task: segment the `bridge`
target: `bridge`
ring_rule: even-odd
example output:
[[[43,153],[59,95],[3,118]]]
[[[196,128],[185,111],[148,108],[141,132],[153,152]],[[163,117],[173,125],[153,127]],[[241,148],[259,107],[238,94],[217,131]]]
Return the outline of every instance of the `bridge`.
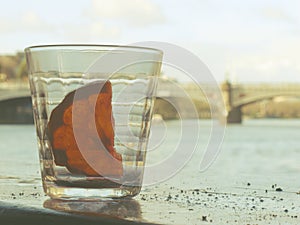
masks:
[[[179,117],[183,118],[210,117],[210,109],[208,105],[207,98],[197,84],[183,84],[179,83],[175,80],[163,79],[160,80],[158,87],[155,113],[162,114],[164,119],[174,119]],[[267,99],[271,100],[272,99],[279,96],[300,96],[300,84],[282,84],[278,83],[268,84],[248,84],[231,83],[227,81],[221,84],[220,86],[227,113],[227,123],[242,123],[242,107],[249,104]],[[27,104],[30,96],[29,86],[27,82],[23,83],[0,83],[0,103],[9,101],[11,99],[15,99],[26,98]],[[215,90],[205,92],[209,95],[213,95]],[[179,111],[181,115],[177,115]]]
[[[33,123],[32,111],[30,93],[29,88],[29,84],[26,82],[11,82],[13,83],[2,82],[0,85],[0,123],[6,123],[10,124],[17,123],[17,124],[24,123]]]
[[[300,83],[284,83],[262,84],[233,84],[227,81],[222,84],[221,88],[224,101],[227,111],[227,123],[242,123],[242,113],[241,108],[246,105],[261,101],[266,99],[271,100],[276,97],[283,96],[300,96]]]
[[[300,83],[259,83],[261,84],[249,83],[245,84],[239,83],[232,83],[225,81],[220,86],[221,94],[222,94],[226,110],[227,118],[227,123],[242,123],[242,107],[257,102],[265,100],[271,100],[274,98],[283,96],[300,97]],[[180,109],[183,117],[191,118],[195,117],[194,107],[188,102],[192,100],[198,111],[198,116],[207,118],[207,114],[210,114],[207,97],[206,95],[214,95],[217,90],[214,88],[210,89],[209,86],[204,85],[200,86],[206,90],[204,95],[204,90],[199,89],[199,86],[195,84],[181,84],[167,80],[160,80],[158,87],[157,97],[168,101],[172,101],[172,97],[176,99],[175,106]],[[210,102],[210,104],[216,104],[216,102]],[[197,104],[201,106],[197,108]]]
[[[160,114],[165,119],[189,118],[207,117],[211,116],[209,110],[200,112],[200,116],[194,106],[194,103],[189,95],[188,90],[175,80],[161,78],[158,85],[156,98],[157,100],[154,109],[154,113]],[[26,100],[27,104],[30,99],[30,92],[28,82],[24,83],[0,83],[0,107],[5,108],[9,101],[9,106],[13,108],[5,114],[13,114],[17,106],[10,106],[14,104],[11,101],[14,99],[21,99]],[[198,92],[193,91],[195,97],[198,101],[202,102],[206,101],[206,97],[199,90],[198,85],[192,90],[198,90]],[[0,114],[1,117],[1,111]]]
[[[29,86],[28,82],[12,82],[8,83],[6,82],[2,82],[4,83],[0,83],[0,101],[4,101],[6,100],[30,96],[30,93]]]

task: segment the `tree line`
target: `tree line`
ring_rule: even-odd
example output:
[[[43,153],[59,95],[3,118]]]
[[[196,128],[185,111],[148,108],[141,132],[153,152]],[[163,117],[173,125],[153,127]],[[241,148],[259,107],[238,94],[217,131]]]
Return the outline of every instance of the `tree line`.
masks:
[[[16,53],[18,54],[12,55],[1,55],[0,58],[0,81],[19,80],[26,80],[27,78],[27,70],[26,61],[24,53],[20,52]]]

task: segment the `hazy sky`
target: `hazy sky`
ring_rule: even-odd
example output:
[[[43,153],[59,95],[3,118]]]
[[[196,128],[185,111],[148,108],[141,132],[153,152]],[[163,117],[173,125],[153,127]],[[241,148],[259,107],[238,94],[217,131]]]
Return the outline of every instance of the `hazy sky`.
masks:
[[[225,79],[225,73],[229,72],[229,78],[235,81],[242,82],[249,81],[253,82],[270,81],[300,82],[300,0],[294,0],[179,0],[64,0],[53,0],[49,1],[37,0],[12,0],[6,1],[0,0],[1,5],[0,22],[1,42],[0,54],[11,53],[22,50],[29,45],[63,43],[128,44],[139,41],[164,41],[179,45],[196,54],[211,70],[217,80],[221,81]]]

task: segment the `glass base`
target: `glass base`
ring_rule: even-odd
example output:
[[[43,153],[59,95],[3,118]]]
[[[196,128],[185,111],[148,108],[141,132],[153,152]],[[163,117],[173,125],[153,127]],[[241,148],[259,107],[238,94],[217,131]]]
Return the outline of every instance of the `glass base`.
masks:
[[[79,187],[61,186],[51,183],[44,183],[44,190],[46,194],[50,197],[54,199],[75,200],[94,201],[106,199],[113,199],[118,198],[133,197],[140,193],[141,187],[139,186],[124,186],[122,185],[118,187],[102,188],[93,188],[91,187],[87,188]]]

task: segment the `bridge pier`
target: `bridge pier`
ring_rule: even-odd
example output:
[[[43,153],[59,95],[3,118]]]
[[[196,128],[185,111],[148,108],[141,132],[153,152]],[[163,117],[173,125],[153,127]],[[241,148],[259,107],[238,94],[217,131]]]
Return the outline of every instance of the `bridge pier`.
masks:
[[[242,123],[242,114],[241,107],[235,107],[231,109],[228,112],[227,119],[227,123]]]
[[[227,115],[227,123],[242,123],[242,114],[241,107],[234,107],[233,104],[233,90],[232,85],[228,80],[221,85],[223,97],[228,114]]]

